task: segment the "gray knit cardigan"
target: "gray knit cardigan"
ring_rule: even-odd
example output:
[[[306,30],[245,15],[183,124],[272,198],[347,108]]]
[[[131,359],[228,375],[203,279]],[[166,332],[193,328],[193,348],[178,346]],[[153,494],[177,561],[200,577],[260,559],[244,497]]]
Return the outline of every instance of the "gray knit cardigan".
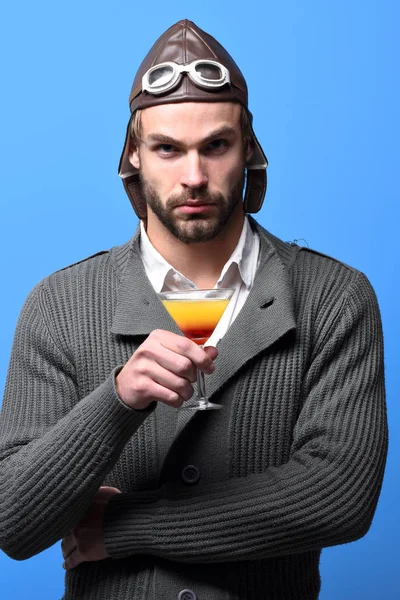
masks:
[[[321,587],[318,566],[321,548],[352,541],[364,535],[370,526],[380,491],[387,449],[381,321],[374,293],[365,275],[329,257],[278,240],[251,220],[261,239],[261,259],[254,285],[245,305],[220,344],[215,373],[207,377],[208,392],[224,409],[210,412],[177,411],[160,404],[144,412],[131,410],[118,399],[114,385],[116,371],[155,328],[180,332],[153,291],[142,266],[137,235],[129,242],[50,275],[36,286],[25,301],[16,329],[0,422],[0,547],[14,559],[27,559],[61,539],[79,522],[101,484],[117,486],[123,493],[112,498],[104,520],[105,544],[111,559],[81,565],[66,574],[65,600],[174,600],[182,597],[203,600],[316,600]]]

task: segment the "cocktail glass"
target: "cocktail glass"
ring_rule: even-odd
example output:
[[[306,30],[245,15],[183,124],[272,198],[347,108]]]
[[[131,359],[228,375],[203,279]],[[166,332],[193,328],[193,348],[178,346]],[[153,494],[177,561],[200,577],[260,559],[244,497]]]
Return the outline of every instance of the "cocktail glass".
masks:
[[[161,292],[159,296],[164,306],[186,337],[203,347],[213,332],[224,312],[234,292],[234,289],[212,289],[202,290],[192,289],[183,291]],[[198,395],[195,404],[184,405],[180,408],[194,410],[204,410],[221,409],[221,405],[210,402],[206,394],[204,373],[197,368],[197,385]]]

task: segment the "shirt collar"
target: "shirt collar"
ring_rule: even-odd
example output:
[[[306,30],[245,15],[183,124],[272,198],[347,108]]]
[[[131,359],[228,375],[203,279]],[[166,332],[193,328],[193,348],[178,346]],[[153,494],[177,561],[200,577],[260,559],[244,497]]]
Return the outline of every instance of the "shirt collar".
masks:
[[[154,289],[157,293],[161,292],[166,278],[170,272],[172,276],[176,271],[160,254],[153,246],[148,237],[142,220],[140,223],[140,250],[143,263],[146,272],[149,277]]]
[[[223,268],[217,284],[217,287],[228,271],[232,264],[236,264],[241,278],[246,287],[251,287],[253,281],[254,269],[254,256],[253,252],[255,239],[255,234],[250,225],[248,218],[245,217],[241,234],[238,243],[229,259],[226,263]],[[255,255],[258,256],[258,250]]]
[[[170,265],[154,247],[147,236],[143,222],[141,220],[140,225],[140,251],[145,270],[157,294],[162,291],[167,279],[169,288],[172,281],[183,283],[187,287],[196,287],[193,283]],[[224,266],[216,286],[219,287],[233,264],[235,264],[242,280],[247,288],[251,287],[253,280],[258,254],[258,237],[252,229],[246,216],[238,243],[229,259]]]

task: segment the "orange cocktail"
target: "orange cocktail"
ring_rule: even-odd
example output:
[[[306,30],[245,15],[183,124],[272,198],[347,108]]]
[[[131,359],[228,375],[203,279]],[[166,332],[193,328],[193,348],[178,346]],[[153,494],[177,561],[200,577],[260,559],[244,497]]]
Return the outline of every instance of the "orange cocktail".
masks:
[[[165,308],[181,330],[184,335],[200,346],[204,345],[210,337],[223,314],[235,290],[218,288],[205,290],[192,289],[181,291],[162,292],[158,295]],[[219,404],[211,403],[206,395],[204,374],[198,367],[197,372],[197,392],[198,396],[196,402],[187,403],[181,407],[193,410],[208,410],[221,408]]]
[[[221,299],[217,298],[189,299],[183,299],[163,300],[162,302],[169,313],[186,337],[188,337],[199,345],[203,345],[209,339],[226,308],[229,302],[229,298]]]

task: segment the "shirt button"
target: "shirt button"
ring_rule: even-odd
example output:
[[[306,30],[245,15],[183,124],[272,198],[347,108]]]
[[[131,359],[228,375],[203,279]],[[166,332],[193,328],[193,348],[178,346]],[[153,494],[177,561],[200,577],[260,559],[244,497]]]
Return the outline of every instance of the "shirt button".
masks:
[[[185,589],[181,591],[178,596],[178,600],[197,600],[197,598],[196,594],[192,591],[188,589]]]
[[[187,465],[182,471],[182,478],[185,483],[190,484],[194,484],[198,482],[200,478],[200,472],[198,468],[196,466],[192,465]]]

